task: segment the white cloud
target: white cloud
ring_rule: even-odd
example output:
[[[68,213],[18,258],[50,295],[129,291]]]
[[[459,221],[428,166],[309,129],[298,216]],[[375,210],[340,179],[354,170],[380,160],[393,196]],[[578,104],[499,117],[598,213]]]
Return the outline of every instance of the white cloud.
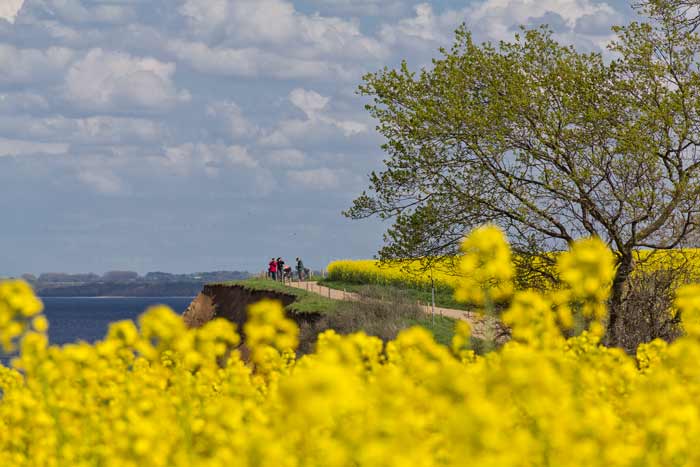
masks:
[[[284,46],[295,55],[309,57],[317,57],[321,56],[346,60],[363,60],[381,58],[387,56],[387,51],[376,39],[366,36],[360,31],[358,23],[337,17],[328,17],[317,15],[307,15],[297,12],[291,2],[280,0],[241,0],[230,3],[231,7],[227,32],[229,39],[250,43]]]
[[[611,24],[624,24],[624,19],[622,14],[617,12],[611,12],[606,9],[597,11],[591,14],[587,14],[579,17],[576,21],[574,32],[586,35],[599,36],[607,36],[611,34]]]
[[[434,43],[445,43],[451,40],[453,30],[457,24],[456,18],[459,14],[453,11],[448,11],[440,15],[435,14],[431,5],[427,3],[422,3],[414,7],[415,16],[402,19],[395,24],[384,24],[379,32],[383,41],[394,46],[398,45],[411,46],[415,44],[422,48],[429,47],[434,47]]]
[[[414,37],[426,41],[432,41],[441,40],[449,36],[451,31],[441,27],[444,22],[444,18],[434,14],[432,5],[425,3],[415,6],[415,17],[400,20],[396,26],[392,28],[384,28],[383,33],[394,43],[397,37],[402,35]],[[389,32],[393,35],[388,36]]]
[[[222,25],[227,17],[229,9],[229,4],[228,0],[185,0],[178,10],[180,14],[188,19],[190,27],[200,35],[211,33],[215,29]]]
[[[38,112],[42,112],[46,111],[50,108],[48,100],[43,96],[35,93],[27,92],[20,92],[18,93],[10,93],[0,94],[0,113],[11,114]]]
[[[368,131],[368,127],[363,123],[351,120],[333,120],[333,124],[341,130],[346,137],[354,136]]]
[[[83,59],[73,64],[66,74],[66,98],[80,108],[99,111],[124,109],[135,110],[165,110],[190,99],[190,94],[186,91],[177,89],[173,79],[176,66],[172,63],[165,63],[153,58],[134,57],[126,53],[109,51],[97,48],[90,50]]]
[[[324,109],[329,102],[330,98],[323,96],[316,92],[298,88],[291,91],[289,95],[289,99],[291,103],[303,111],[309,119],[316,119],[320,111]]]
[[[336,189],[340,183],[340,179],[336,171],[326,168],[318,168],[320,169],[298,170],[292,170],[287,173],[288,180],[293,185],[298,186],[306,190],[317,191],[322,191]]]
[[[99,5],[94,8],[92,16],[92,19],[99,22],[114,23],[123,23],[133,19],[135,12],[131,7],[123,5],[112,5],[108,4],[106,5]]]
[[[103,194],[116,194],[124,191],[123,181],[116,175],[113,172],[96,167],[84,167],[79,170],[78,175],[78,179],[85,184],[92,188],[96,191]]]
[[[173,40],[168,45],[168,49],[177,59],[185,62],[197,71],[219,75],[240,76],[257,76],[260,72],[260,65],[255,58],[256,51],[251,49],[238,49],[210,48],[207,44],[200,42],[190,42],[179,40]]]
[[[24,137],[47,142],[68,142],[76,144],[115,144],[156,142],[161,139],[165,133],[162,122],[140,118],[126,118],[110,116],[99,116],[77,119],[60,116],[54,116],[39,118],[12,115],[0,118],[0,135],[22,134]],[[0,100],[0,110],[2,107],[2,100]]]
[[[68,44],[72,47],[76,48],[85,45],[86,41],[86,31],[82,31],[66,25],[58,21],[50,20],[36,20],[32,22],[32,26],[45,33],[51,38],[53,42],[63,44],[63,45]]]
[[[211,145],[200,143],[187,143],[182,145],[166,148],[164,157],[158,158],[158,162],[178,175],[188,175],[198,170],[202,170],[209,176],[217,176],[222,169],[235,168],[251,169],[258,167],[257,161],[252,158],[245,147],[237,145],[227,146],[219,144]]]
[[[195,251],[203,238],[207,246],[247,244],[242,238],[254,231],[255,251],[265,251],[266,245],[279,245],[287,224],[299,221],[298,209],[314,209],[316,214],[304,219],[306,234],[294,240],[310,263],[323,263],[316,252],[337,234],[337,213],[366,186],[366,173],[381,165],[381,137],[373,129],[375,123],[362,107],[367,100],[354,93],[364,73],[397,66],[403,57],[412,65],[429,64],[440,46],[450,46],[455,28],[465,20],[478,41],[512,36],[515,24],[554,21],[570,36],[604,39],[611,16],[601,3],[609,0],[441,0],[26,0],[13,24],[0,18],[0,68],[0,155],[0,177],[6,189],[18,195],[39,220],[53,214],[56,206],[73,205],[81,220],[56,216],[58,230],[95,225],[93,247],[84,244],[64,255],[74,268],[93,268],[80,258],[103,258],[104,245],[110,245],[111,257],[123,262],[123,247],[140,247],[154,268],[185,269],[192,267],[192,256],[175,261],[172,251]],[[347,224],[343,255],[362,257],[375,252],[384,227],[359,227]],[[127,216],[104,211],[94,197],[97,193],[133,196],[122,200],[130,208]],[[33,253],[35,265],[47,260],[28,247],[4,265],[14,274]],[[40,225],[11,224],[3,227],[12,242],[22,244],[27,229],[41,232]],[[207,205],[209,224],[195,230],[180,221]],[[164,229],[195,248],[164,247],[162,240]],[[161,213],[157,229],[110,229],[114,222],[129,226],[154,225],[153,214]],[[265,219],[278,219],[279,231],[266,232]],[[7,18],[8,5],[19,0],[0,0],[0,16]],[[233,251],[221,264],[240,261],[240,252]],[[241,205],[235,216],[225,216],[227,206]],[[171,203],[173,193],[188,202]],[[57,241],[53,232],[48,232],[47,242]],[[615,0],[614,7],[623,10],[622,0]]]
[[[322,118],[301,120],[302,119],[289,119],[280,121],[276,126],[267,132],[259,139],[259,143],[263,146],[283,148],[283,147],[314,144],[319,145],[331,145],[347,144],[349,138],[367,132],[367,126],[363,123],[350,120],[335,120],[324,115]]]
[[[611,38],[609,26],[621,20],[621,14],[606,3],[599,3],[591,0],[485,0],[457,10],[449,9],[436,13],[430,3],[422,3],[414,7],[414,16],[402,19],[395,24],[384,24],[379,32],[383,41],[391,46],[411,50],[434,51],[436,47],[449,45],[453,39],[453,32],[463,21],[474,34],[477,41],[487,40],[494,41],[513,39],[514,32],[521,25],[533,26],[555,20],[558,24],[553,25],[562,33],[558,36],[567,42],[588,45],[593,43],[602,48]],[[573,34],[579,20],[590,24],[580,24],[579,34]],[[595,27],[590,27],[591,20],[595,22]]]
[[[210,103],[206,109],[207,116],[218,121],[228,135],[237,138],[250,138],[255,137],[260,130],[246,118],[242,110],[235,102],[229,101]]]
[[[97,116],[80,119],[70,119],[65,122],[67,130],[71,131],[77,140],[103,144],[112,144],[156,141],[163,136],[164,130],[161,122],[139,118],[124,118],[109,116]]]
[[[283,146],[290,145],[293,141],[318,135],[340,131],[346,138],[368,131],[368,127],[364,123],[353,120],[340,118],[326,109],[331,99],[314,91],[301,88],[296,88],[289,93],[289,101],[306,115],[306,120],[292,119],[281,121],[275,129],[265,135],[260,141],[264,144],[274,146]]]
[[[56,19],[64,22],[73,23],[92,23],[121,24],[133,19],[136,15],[132,5],[122,4],[117,4],[118,2],[103,3],[97,2],[87,2],[79,0],[32,0],[26,3],[27,16]]]
[[[62,143],[45,143],[22,140],[4,138],[0,138],[0,157],[7,156],[40,155],[58,155],[67,153],[69,147],[68,144]]]
[[[412,2],[404,0],[312,0],[314,4],[326,11],[342,14],[348,14],[362,16],[396,16],[401,15]]]
[[[605,3],[595,3],[590,0],[487,0],[474,8],[470,11],[469,22],[483,34],[488,34],[488,38],[496,40],[512,38],[514,26],[531,23],[533,18],[541,17],[549,13],[557,13],[565,22],[572,31],[578,19],[589,15],[602,14],[611,16],[611,22],[616,14],[614,9]],[[604,34],[609,36],[609,30]]]
[[[572,28],[578,18],[601,11],[614,12],[612,8],[605,3],[595,3],[590,0],[486,0],[475,7],[472,11],[476,18],[504,18],[495,22],[518,24],[525,23],[528,18],[541,16],[549,12],[557,13],[562,16]]]
[[[65,69],[76,53],[72,49],[57,47],[50,47],[46,50],[17,48],[11,45],[0,43],[0,85],[28,84],[54,80],[62,75]]]
[[[341,52],[345,57],[352,56],[367,58],[368,54],[376,57],[383,56],[386,52],[378,41],[361,33],[358,22],[337,17],[315,14],[307,15],[296,10],[292,2],[285,0],[183,0],[179,12],[187,19],[192,30],[198,37],[222,39],[250,44],[269,44],[300,47],[302,53],[328,53]]]
[[[23,5],[24,0],[2,0],[2,3],[0,3],[0,19],[4,19],[10,22],[10,23],[14,23],[16,17]]]
[[[179,60],[183,61],[197,71],[207,74],[242,77],[268,77],[281,80],[294,79],[327,79],[338,78],[346,80],[358,74],[344,65],[322,60],[298,58],[284,54],[279,54],[261,49],[248,47],[243,48],[211,47],[204,43],[173,40],[167,46],[168,50]]]
[[[269,153],[268,158],[273,165],[283,167],[301,167],[306,161],[306,157],[304,153],[297,149],[280,149],[278,150],[274,150]]]

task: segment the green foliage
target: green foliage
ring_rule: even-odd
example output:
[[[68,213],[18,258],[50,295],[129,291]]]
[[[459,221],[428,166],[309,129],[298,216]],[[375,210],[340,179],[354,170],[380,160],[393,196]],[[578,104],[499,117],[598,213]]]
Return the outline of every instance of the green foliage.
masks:
[[[406,324],[413,326],[413,325],[420,326],[430,331],[434,337],[435,341],[443,345],[449,346],[455,333],[455,320],[448,317],[436,316],[434,320],[432,318],[428,317],[410,321]],[[472,341],[477,341],[478,339],[471,337]]]
[[[546,250],[563,250],[577,238],[595,236],[604,240],[616,253],[617,268],[611,300],[609,331],[614,340],[620,329],[619,314],[635,248],[670,248],[691,244],[698,233],[700,204],[700,75],[697,58],[700,53],[700,35],[677,20],[663,0],[653,0],[654,8],[639,11],[652,16],[647,23],[634,22],[614,29],[617,38],[610,47],[614,59],[606,61],[600,53],[584,53],[556,42],[547,27],[524,31],[511,42],[475,44],[466,26],[458,29],[453,47],[442,52],[429,69],[413,72],[405,62],[397,70],[386,69],[366,75],[359,92],[374,99],[367,108],[385,139],[386,168],[370,175],[370,190],[359,196],[345,214],[355,219],[373,216],[394,220],[379,256],[381,260],[455,255],[462,234],[478,224],[495,223],[508,232],[515,253],[528,255]]]

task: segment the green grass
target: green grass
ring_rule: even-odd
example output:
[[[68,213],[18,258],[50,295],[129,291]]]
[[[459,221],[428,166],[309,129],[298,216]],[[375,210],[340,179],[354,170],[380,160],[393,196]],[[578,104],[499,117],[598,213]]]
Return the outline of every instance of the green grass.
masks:
[[[436,342],[449,347],[454,336],[455,320],[449,317],[435,316],[434,324],[430,317],[423,319],[410,321],[408,326],[419,326],[423,327],[432,333]],[[493,349],[482,339],[472,336],[470,339],[471,343],[471,347],[477,355],[484,355]]]
[[[455,320],[451,318],[442,316],[435,316],[434,323],[429,314],[424,319],[414,320],[406,324],[410,326],[418,325],[425,328],[431,332],[438,343],[449,346],[454,334]],[[387,289],[387,296],[398,291],[413,300],[429,305],[431,301],[431,295],[430,291],[373,284],[370,287]],[[472,311],[470,306],[457,302],[454,298],[452,292],[436,290],[435,300],[436,306],[453,309]],[[327,287],[350,292],[359,292],[368,285],[324,279],[318,283]],[[471,336],[472,347],[479,356],[489,352],[491,348],[484,340]]]
[[[250,290],[278,292],[294,296],[296,300],[285,308],[289,311],[295,313],[312,313],[325,314],[335,312],[338,302],[314,293],[292,287],[287,286],[280,282],[266,279],[247,279],[245,280],[225,282],[208,285],[240,286]]]
[[[388,291],[400,291],[412,300],[418,301],[422,304],[427,305],[431,303],[431,291],[407,288],[401,288],[394,286],[371,284],[374,286],[388,289]],[[453,292],[444,290],[436,290],[435,300],[436,306],[453,309],[470,311],[472,307],[458,302],[454,299]],[[339,290],[345,290],[349,292],[357,292],[368,285],[342,281],[332,281],[328,279],[324,279],[318,284],[331,288]]]
[[[410,326],[419,326],[423,327],[432,333],[435,341],[443,345],[449,346],[454,335],[455,320],[451,318],[439,316],[435,316],[434,323],[430,316],[417,320],[412,320],[407,323]]]
[[[268,291],[273,291],[295,296],[296,300],[288,306],[287,310],[293,313],[316,313],[323,314],[334,313],[341,302],[329,299],[317,294],[285,285],[280,282],[266,279],[248,279],[244,280],[212,284],[209,285],[241,286],[251,290]],[[423,318],[407,322],[407,327],[414,326],[421,326],[431,332],[438,343],[449,346],[454,333],[455,320],[451,318],[442,316],[434,316],[434,322],[430,314]],[[341,290],[345,289],[349,292],[356,292],[367,286],[326,280],[318,283]],[[453,300],[450,293],[449,298],[442,294],[436,294],[436,305],[449,308],[466,309]],[[398,289],[413,299],[428,302],[430,294],[422,291],[406,289]],[[478,354],[483,354],[485,345],[482,340],[472,337],[473,347]],[[381,287],[392,288],[390,285]],[[423,300],[427,294],[428,300]]]

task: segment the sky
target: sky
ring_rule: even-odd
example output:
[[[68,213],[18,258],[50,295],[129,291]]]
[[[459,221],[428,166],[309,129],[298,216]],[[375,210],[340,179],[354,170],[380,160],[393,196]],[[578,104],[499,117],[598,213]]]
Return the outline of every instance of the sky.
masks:
[[[364,74],[407,60],[413,70],[428,66],[440,47],[450,46],[456,26],[465,22],[479,41],[509,40],[520,25],[550,24],[558,39],[586,51],[602,50],[611,38],[610,25],[627,22],[633,14],[624,0],[446,0],[427,2],[401,0],[0,0],[0,276],[56,271],[101,273],[110,270],[187,272],[236,269],[260,272],[271,256],[302,257],[310,268],[320,269],[335,258],[371,258],[379,248],[388,225],[377,220],[349,221],[340,214],[368,185],[368,173],[382,168],[382,140],[364,107],[367,100],[356,92]]]

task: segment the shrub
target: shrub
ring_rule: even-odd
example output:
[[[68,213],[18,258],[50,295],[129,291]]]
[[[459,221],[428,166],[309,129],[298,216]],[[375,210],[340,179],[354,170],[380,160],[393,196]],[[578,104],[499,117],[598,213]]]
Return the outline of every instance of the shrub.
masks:
[[[625,295],[622,313],[624,330],[621,345],[628,353],[633,354],[640,345],[658,339],[671,343],[682,334],[679,316],[674,316],[669,312],[672,308],[674,293],[679,283],[687,282],[687,271],[667,269],[639,271],[631,277]]]

